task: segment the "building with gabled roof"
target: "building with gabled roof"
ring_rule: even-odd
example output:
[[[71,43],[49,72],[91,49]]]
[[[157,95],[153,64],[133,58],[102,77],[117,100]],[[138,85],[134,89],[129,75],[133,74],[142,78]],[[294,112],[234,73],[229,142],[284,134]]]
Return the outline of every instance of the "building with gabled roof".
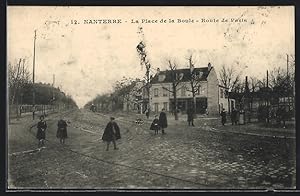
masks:
[[[170,92],[172,88],[172,83],[173,77],[177,77],[181,81],[177,88],[177,103],[179,112],[186,113],[188,107],[193,104],[193,97],[191,91],[190,93],[191,87],[190,81],[191,77],[191,69],[179,69],[172,71],[168,70],[164,71],[158,71],[151,81],[150,96],[150,103],[151,111],[156,113],[160,112],[163,108],[167,111],[173,113],[174,99],[172,93]],[[207,67],[194,68],[193,71],[196,75],[199,82],[198,89],[196,93],[196,113],[201,114],[208,114],[213,116],[217,116],[223,108],[229,113],[235,106],[235,99],[228,99],[228,89],[219,84],[219,81],[214,67],[209,63]]]

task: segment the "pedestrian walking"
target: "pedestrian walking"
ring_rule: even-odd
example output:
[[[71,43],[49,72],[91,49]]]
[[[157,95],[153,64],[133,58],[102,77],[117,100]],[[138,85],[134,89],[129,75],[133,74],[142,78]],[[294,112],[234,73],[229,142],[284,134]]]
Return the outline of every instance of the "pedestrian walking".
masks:
[[[115,150],[119,149],[116,147],[116,140],[120,139],[121,138],[120,131],[118,124],[114,121],[115,119],[116,118],[112,117],[111,116],[110,121],[107,125],[104,131],[102,138],[102,140],[107,142],[107,146],[106,151],[110,150],[109,149],[109,145],[112,141],[113,142],[114,148]]]
[[[221,114],[220,113],[221,117],[221,122],[223,126],[225,126],[226,120],[226,112],[224,108],[223,107]]]
[[[167,117],[165,111],[164,113],[165,109],[163,108],[159,116],[159,125],[162,130],[162,134],[166,134],[165,133],[164,129],[167,128]]]
[[[44,141],[46,138],[46,134],[47,124],[45,120],[44,121],[44,116],[40,116],[40,120],[37,125],[37,133],[36,137],[39,141],[38,144],[38,148],[42,147],[43,145],[44,147]]]
[[[67,126],[68,126],[66,122],[63,118],[62,116],[61,119],[58,121],[57,126],[58,127],[57,130],[56,137],[60,139],[60,143],[63,144],[65,143],[65,139],[68,138],[67,133]]]
[[[150,130],[154,130],[155,131],[155,135],[157,135],[160,128],[159,125],[159,121],[157,117],[157,115],[155,115],[155,118],[152,123],[150,127]]]
[[[234,108],[231,113],[231,120],[233,126],[234,124],[237,125],[238,119],[238,111]]]
[[[189,107],[187,111],[187,116],[188,126],[192,125],[193,127],[194,125],[194,111],[193,107]]]

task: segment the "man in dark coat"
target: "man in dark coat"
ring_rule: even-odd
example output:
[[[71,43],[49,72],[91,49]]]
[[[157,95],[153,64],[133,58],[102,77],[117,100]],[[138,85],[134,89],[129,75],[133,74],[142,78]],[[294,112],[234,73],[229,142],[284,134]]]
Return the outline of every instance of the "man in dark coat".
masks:
[[[46,137],[46,132],[47,124],[45,120],[44,122],[44,116],[40,116],[40,120],[37,125],[37,134],[36,136],[39,141],[38,146],[39,147],[44,146],[44,141]]]
[[[190,125],[194,126],[194,111],[193,107],[189,107],[187,111],[188,124],[190,127]]]
[[[221,114],[220,113],[221,117],[221,121],[223,126],[225,126],[226,120],[226,113],[224,108],[223,107]]]
[[[56,137],[60,139],[60,143],[63,144],[65,143],[65,139],[68,137],[67,134],[67,124],[65,120],[63,120],[62,116],[61,119],[58,121],[57,126],[58,127]]]
[[[165,134],[164,129],[165,128],[167,128],[167,117],[165,111],[164,113],[165,109],[163,107],[162,111],[159,116],[159,125],[162,130],[162,134]]]
[[[109,145],[111,141],[112,141],[114,145],[114,149],[117,150],[118,148],[116,146],[116,140],[120,139],[121,138],[120,131],[119,127],[115,121],[114,122],[115,118],[111,116],[110,121],[107,125],[104,131],[102,138],[102,140],[107,142],[107,146],[106,151],[110,150],[109,149]]]

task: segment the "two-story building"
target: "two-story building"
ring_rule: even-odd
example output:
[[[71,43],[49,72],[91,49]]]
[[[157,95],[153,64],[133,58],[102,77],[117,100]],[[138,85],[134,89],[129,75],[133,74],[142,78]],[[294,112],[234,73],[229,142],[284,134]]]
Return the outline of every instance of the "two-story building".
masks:
[[[153,77],[151,81],[150,96],[150,104],[151,110],[157,113],[164,109],[169,112],[173,112],[174,104],[174,97],[172,91],[172,83],[175,71],[175,76],[180,78],[180,82],[176,89],[177,100],[178,108],[179,112],[185,113],[187,109],[190,105],[194,103],[194,99],[191,90],[191,69],[178,69],[173,72],[169,70],[164,71],[160,71]],[[193,73],[196,73],[197,77],[197,90],[195,94],[196,104],[196,113],[201,114],[208,114],[214,116],[219,115],[219,114],[223,107],[227,112],[232,110],[233,107],[235,107],[235,100],[232,99],[228,100],[228,89],[219,84],[219,81],[215,70],[209,62],[208,67],[194,68]]]

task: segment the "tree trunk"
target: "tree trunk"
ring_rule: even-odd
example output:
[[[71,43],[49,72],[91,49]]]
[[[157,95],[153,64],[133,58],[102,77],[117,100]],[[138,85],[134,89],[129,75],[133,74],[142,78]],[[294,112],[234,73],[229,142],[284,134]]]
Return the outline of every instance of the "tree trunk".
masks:
[[[194,88],[192,81],[191,84],[191,89],[192,87],[191,91],[192,89],[193,103],[193,107],[195,114],[196,112],[196,97],[195,86]]]
[[[178,120],[178,112],[177,111],[178,110],[178,107],[177,107],[177,96],[176,95],[174,95],[174,103],[175,103],[175,113],[174,114],[175,114],[175,120]],[[175,93],[176,94],[176,93]]]
[[[231,112],[230,103],[229,94],[227,95],[228,97],[227,96],[228,100],[228,114],[232,113]]]
[[[196,105],[196,97],[194,92],[193,94],[193,102],[194,110],[195,114],[197,111],[196,108],[197,110]]]
[[[177,108],[178,110],[177,105],[177,93],[175,84],[173,84],[173,91],[174,101],[174,105],[175,111],[174,112],[175,120],[178,120],[178,117]]]

